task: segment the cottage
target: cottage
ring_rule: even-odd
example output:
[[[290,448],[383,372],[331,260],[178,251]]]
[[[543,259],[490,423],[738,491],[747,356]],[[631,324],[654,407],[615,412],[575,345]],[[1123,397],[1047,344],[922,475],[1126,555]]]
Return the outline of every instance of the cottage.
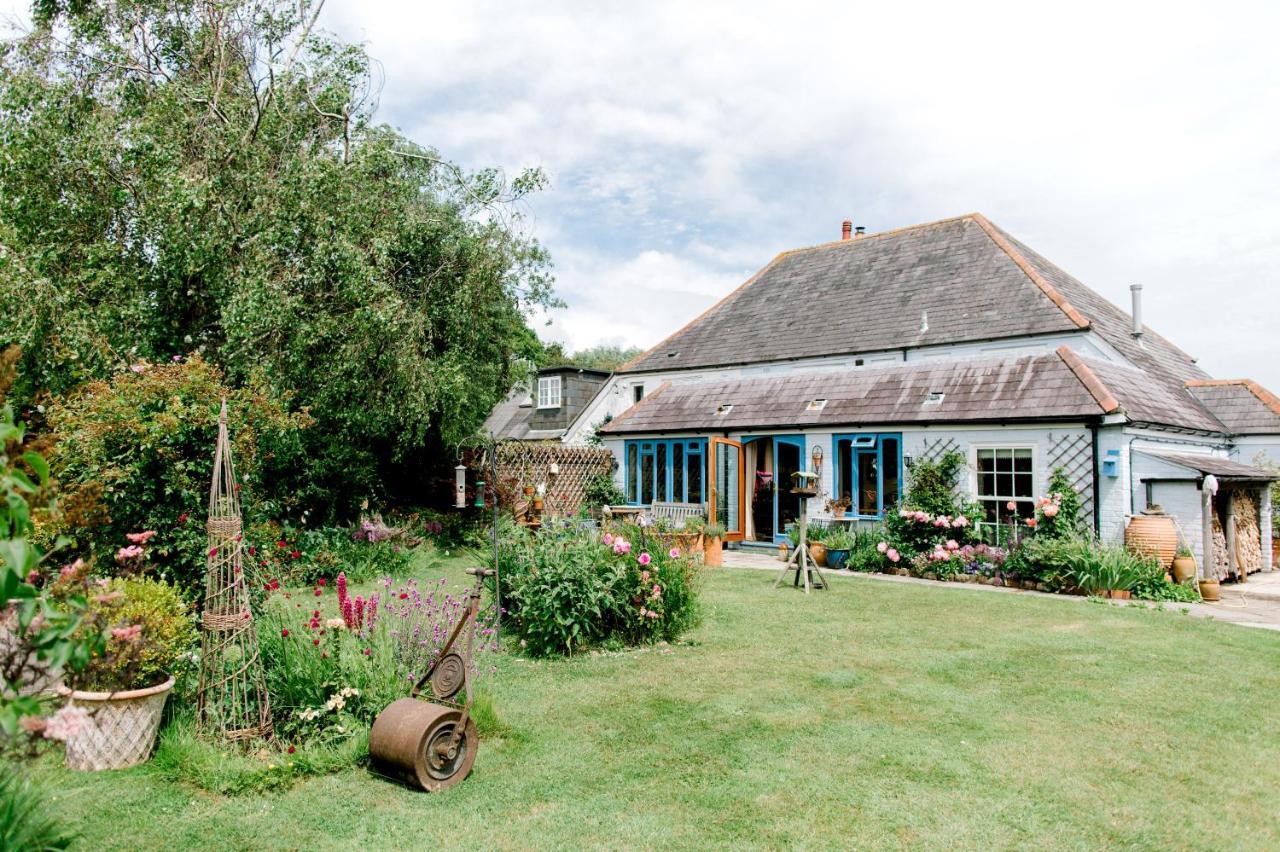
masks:
[[[1253,382],[1212,380],[1189,355],[1141,323],[1141,286],[1132,287],[1133,311],[1129,315],[977,213],[876,234],[855,234],[847,221],[840,241],[782,253],[713,307],[611,376],[561,436],[573,443],[597,430],[618,461],[617,482],[632,504],[671,501],[706,503],[709,515],[728,527],[730,541],[772,544],[796,517],[799,505],[788,489],[792,472],[820,468],[822,497],[810,506],[815,515],[830,496],[849,499],[851,522],[875,521],[902,499],[913,462],[956,450],[969,462],[963,488],[985,508],[984,522],[996,526],[1031,516],[1053,470],[1060,467],[1071,477],[1097,534],[1119,541],[1130,518],[1159,502],[1173,510],[1185,540],[1198,555],[1204,554],[1206,504],[1222,526],[1235,506],[1252,506],[1256,561],[1242,567],[1218,553],[1213,562],[1245,570],[1270,569],[1271,506],[1265,483],[1275,477],[1253,465],[1260,453],[1280,461],[1280,400]]]

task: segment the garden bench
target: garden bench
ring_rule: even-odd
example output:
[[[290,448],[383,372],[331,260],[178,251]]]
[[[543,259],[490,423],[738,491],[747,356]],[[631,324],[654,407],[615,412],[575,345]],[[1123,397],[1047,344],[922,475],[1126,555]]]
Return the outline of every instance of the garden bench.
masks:
[[[705,506],[700,503],[666,502],[655,502],[651,504],[650,516],[655,520],[663,519],[671,521],[674,527],[681,527],[690,518],[703,518],[705,514]]]

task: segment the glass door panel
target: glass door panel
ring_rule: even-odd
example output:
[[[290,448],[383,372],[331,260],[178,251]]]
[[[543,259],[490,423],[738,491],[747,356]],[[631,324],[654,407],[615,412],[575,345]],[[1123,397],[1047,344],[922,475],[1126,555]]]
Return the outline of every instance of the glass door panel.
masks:
[[[792,474],[804,470],[804,437],[776,437],[775,442],[775,522],[773,527],[775,540],[782,540],[788,524],[795,523],[799,520],[802,497],[792,494],[791,489],[797,484]]]
[[[744,493],[743,476],[743,448],[741,443],[721,438],[711,438],[710,445],[712,497],[710,501],[710,521],[726,526],[726,540],[741,540],[743,536]]]

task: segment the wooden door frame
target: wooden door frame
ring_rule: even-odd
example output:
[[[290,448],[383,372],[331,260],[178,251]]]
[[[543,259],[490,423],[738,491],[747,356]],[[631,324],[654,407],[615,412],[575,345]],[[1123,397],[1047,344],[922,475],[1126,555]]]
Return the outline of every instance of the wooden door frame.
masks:
[[[738,454],[738,472],[739,530],[735,532],[726,531],[724,538],[727,541],[743,541],[744,533],[741,528],[745,526],[744,520],[745,504],[745,455],[742,442],[726,438],[712,436],[708,438],[707,455],[708,519],[709,523],[717,523],[716,507],[717,503],[716,452],[717,444],[734,447]]]

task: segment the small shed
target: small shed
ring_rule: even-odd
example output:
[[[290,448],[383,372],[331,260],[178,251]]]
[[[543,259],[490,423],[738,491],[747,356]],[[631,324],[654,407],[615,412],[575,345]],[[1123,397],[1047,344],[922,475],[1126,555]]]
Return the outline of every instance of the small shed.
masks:
[[[1175,517],[1188,544],[1197,555],[1204,577],[1244,579],[1251,571],[1272,571],[1272,512],[1270,484],[1280,476],[1273,472],[1214,455],[1144,449],[1135,451],[1134,466],[1145,492],[1148,505],[1159,503]]]

